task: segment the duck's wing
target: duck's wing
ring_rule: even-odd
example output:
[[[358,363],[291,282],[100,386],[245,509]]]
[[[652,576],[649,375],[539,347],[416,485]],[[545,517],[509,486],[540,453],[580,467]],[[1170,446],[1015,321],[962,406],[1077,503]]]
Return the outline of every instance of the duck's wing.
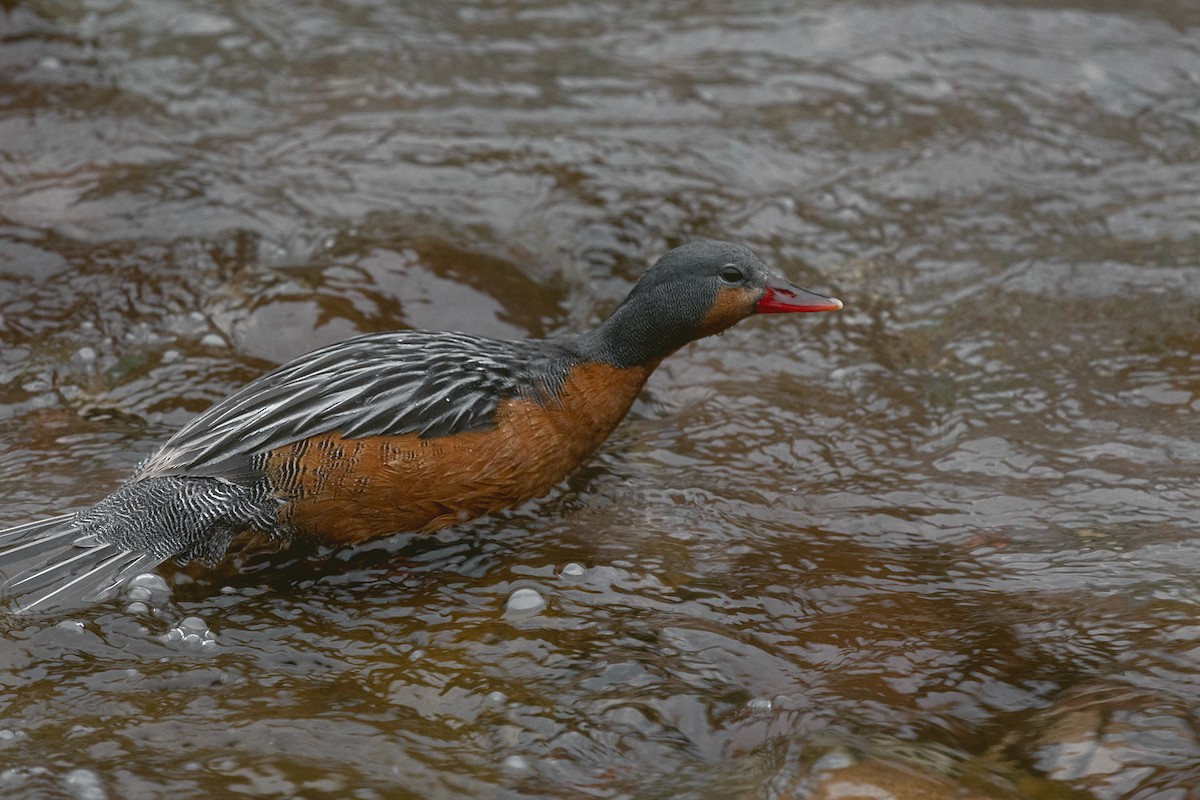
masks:
[[[503,400],[522,395],[544,396],[556,394],[566,370],[553,366],[559,359],[547,357],[556,350],[543,341],[504,341],[453,333],[406,331],[360,336],[314,351],[263,375],[193,419],[142,465],[134,479],[172,475],[241,478],[249,467],[251,457],[309,437],[335,432],[346,438],[411,434],[431,438],[490,427]]]

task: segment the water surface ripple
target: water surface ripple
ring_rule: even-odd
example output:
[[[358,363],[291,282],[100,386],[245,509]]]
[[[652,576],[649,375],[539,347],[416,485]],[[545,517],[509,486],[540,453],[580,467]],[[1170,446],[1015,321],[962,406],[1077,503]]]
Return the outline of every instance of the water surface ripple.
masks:
[[[172,594],[144,614],[118,601],[63,618],[7,620],[0,650],[0,794],[7,798],[279,797],[830,798],[838,796],[1200,798],[1200,547],[1194,534],[1200,491],[1200,9],[1194,3],[1091,0],[719,2],[574,3],[89,0],[20,3],[0,2],[0,525],[92,503],[193,414],[274,363],[357,332],[419,326],[510,337],[551,335],[592,325],[621,298],[651,257],[696,235],[741,240],[800,283],[841,296],[847,309],[821,318],[755,320],[684,350],[659,371],[623,426],[582,471],[546,499],[424,540],[406,536],[330,556],[269,559],[238,572],[174,574]],[[536,590],[545,608],[510,609],[516,590]]]

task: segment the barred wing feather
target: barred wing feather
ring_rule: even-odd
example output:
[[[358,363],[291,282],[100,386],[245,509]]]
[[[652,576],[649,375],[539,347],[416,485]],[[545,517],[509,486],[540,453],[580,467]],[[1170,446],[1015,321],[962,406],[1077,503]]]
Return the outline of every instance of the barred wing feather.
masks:
[[[502,400],[524,394],[543,396],[557,391],[565,374],[566,352],[548,359],[544,342],[495,340],[459,334],[406,331],[361,336],[329,346],[269,372],[196,417],[143,465],[136,478],[176,475],[236,477],[249,467],[249,457],[305,438],[335,431],[348,438],[415,433],[427,438],[489,427]]]

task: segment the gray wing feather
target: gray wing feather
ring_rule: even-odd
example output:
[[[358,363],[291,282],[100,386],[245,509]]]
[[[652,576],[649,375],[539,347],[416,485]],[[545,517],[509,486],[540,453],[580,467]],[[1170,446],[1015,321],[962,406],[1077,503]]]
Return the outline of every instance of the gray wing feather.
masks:
[[[415,433],[427,438],[490,427],[499,404],[506,398],[527,394],[541,398],[558,390],[567,371],[565,352],[543,342],[494,340],[460,334],[407,331],[361,336],[323,348],[260,377],[191,421],[143,465],[136,478],[172,475],[232,476],[246,469],[250,457],[308,437],[336,431],[346,438]]]

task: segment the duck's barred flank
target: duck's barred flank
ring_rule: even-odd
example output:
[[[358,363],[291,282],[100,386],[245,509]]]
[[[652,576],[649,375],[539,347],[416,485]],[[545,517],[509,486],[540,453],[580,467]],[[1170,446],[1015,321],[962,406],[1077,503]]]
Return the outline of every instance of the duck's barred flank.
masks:
[[[331,545],[351,544],[401,531],[431,531],[543,495],[591,453],[623,418],[650,374],[661,360],[688,342],[723,330],[755,313],[834,310],[841,302],[806,292],[773,275],[745,246],[703,240],[672,250],[648,271],[608,319],[592,332],[554,340],[503,341],[456,333],[406,331],[363,335],[307,354],[264,375],[202,413],[140,465],[126,483],[91,508],[0,532],[0,590],[18,612],[64,606],[101,597],[135,574],[168,560],[218,562],[238,537],[254,534],[280,540],[302,536]]]

